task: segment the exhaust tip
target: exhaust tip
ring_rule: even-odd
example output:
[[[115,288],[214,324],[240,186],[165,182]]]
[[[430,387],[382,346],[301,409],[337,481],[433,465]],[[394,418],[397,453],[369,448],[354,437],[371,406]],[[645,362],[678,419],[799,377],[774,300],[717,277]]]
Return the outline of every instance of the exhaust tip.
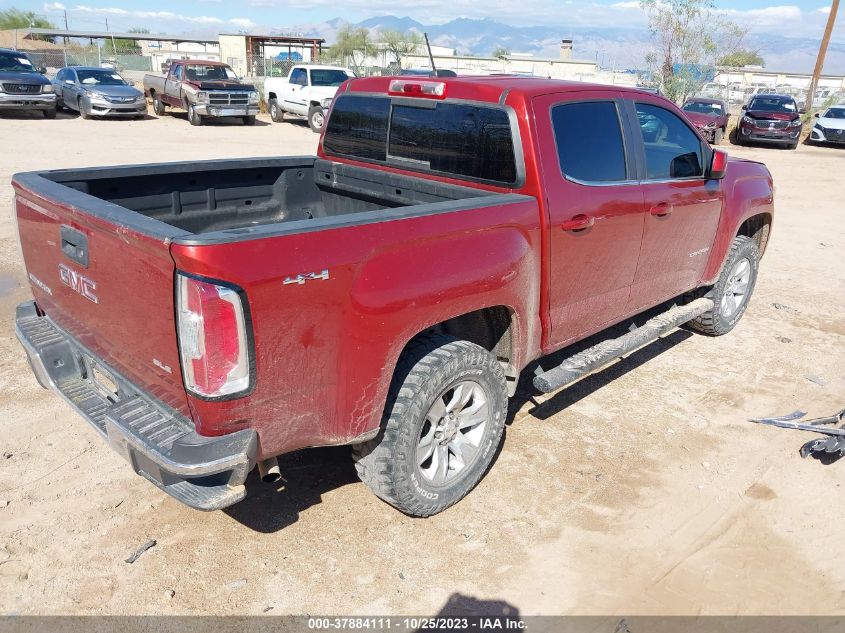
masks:
[[[264,483],[273,483],[278,482],[281,478],[280,469],[276,457],[264,460],[258,462],[258,468],[261,479]]]

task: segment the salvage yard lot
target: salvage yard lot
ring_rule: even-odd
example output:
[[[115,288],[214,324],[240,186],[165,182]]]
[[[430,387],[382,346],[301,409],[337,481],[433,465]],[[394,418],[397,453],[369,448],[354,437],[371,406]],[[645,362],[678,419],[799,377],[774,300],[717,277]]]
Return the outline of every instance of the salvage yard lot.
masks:
[[[14,306],[30,297],[13,230],[11,176],[17,171],[112,164],[315,153],[318,138],[303,123],[272,124],[263,116],[255,127],[217,123],[195,129],[180,115],[142,121],[85,121],[62,115],[55,121],[25,115],[0,117],[0,134],[6,151],[0,157],[0,416],[0,607],[4,613],[189,614],[416,614],[485,612],[506,606],[521,613],[662,614],[845,613],[845,546],[840,527],[845,461],[828,465],[798,458],[797,450],[809,435],[750,424],[746,419],[806,409],[814,418],[845,407],[845,226],[842,195],[845,149],[800,146],[796,151],[723,145],[731,154],[767,162],[776,183],[776,218],[750,309],[732,334],[714,340],[682,330],[558,394],[540,399],[523,379],[496,465],[473,493],[458,505],[430,519],[410,519],[379,500],[356,478],[348,447],[322,448],[281,457],[282,483],[268,487],[252,477],[249,498],[225,511],[205,514],[189,509],[139,478],[67,404],[39,387],[13,334]],[[157,543],[131,564],[124,561],[151,538]]]

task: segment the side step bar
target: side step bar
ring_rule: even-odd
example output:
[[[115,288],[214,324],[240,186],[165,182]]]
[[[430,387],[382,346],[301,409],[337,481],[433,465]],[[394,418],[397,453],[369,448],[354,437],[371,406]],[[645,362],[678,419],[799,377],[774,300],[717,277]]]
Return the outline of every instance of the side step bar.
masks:
[[[549,393],[569,385],[602,368],[613,361],[654,341],[668,332],[712,309],[714,305],[711,299],[703,297],[683,306],[675,306],[663,313],[652,318],[639,328],[617,338],[604,341],[566,359],[558,366],[535,376],[533,384],[540,392]]]

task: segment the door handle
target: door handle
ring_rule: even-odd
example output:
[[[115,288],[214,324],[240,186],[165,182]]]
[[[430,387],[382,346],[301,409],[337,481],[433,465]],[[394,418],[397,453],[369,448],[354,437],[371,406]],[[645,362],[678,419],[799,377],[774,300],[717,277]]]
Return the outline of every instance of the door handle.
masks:
[[[593,226],[595,222],[595,217],[583,214],[579,214],[562,223],[561,226],[562,230],[567,231],[581,231]]]
[[[658,217],[665,217],[671,214],[673,209],[671,204],[664,202],[651,206],[650,211],[650,215]]]

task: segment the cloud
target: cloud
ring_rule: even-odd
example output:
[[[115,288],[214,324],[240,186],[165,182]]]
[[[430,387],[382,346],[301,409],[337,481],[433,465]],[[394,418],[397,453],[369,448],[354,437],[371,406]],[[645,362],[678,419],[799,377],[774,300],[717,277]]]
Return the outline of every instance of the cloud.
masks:
[[[251,29],[257,27],[256,23],[249,19],[245,18],[233,18],[228,20],[229,23],[239,27],[243,29]]]
[[[829,15],[831,11],[831,6],[825,6],[827,7],[822,7],[816,10],[816,12],[821,13],[827,15]]]

